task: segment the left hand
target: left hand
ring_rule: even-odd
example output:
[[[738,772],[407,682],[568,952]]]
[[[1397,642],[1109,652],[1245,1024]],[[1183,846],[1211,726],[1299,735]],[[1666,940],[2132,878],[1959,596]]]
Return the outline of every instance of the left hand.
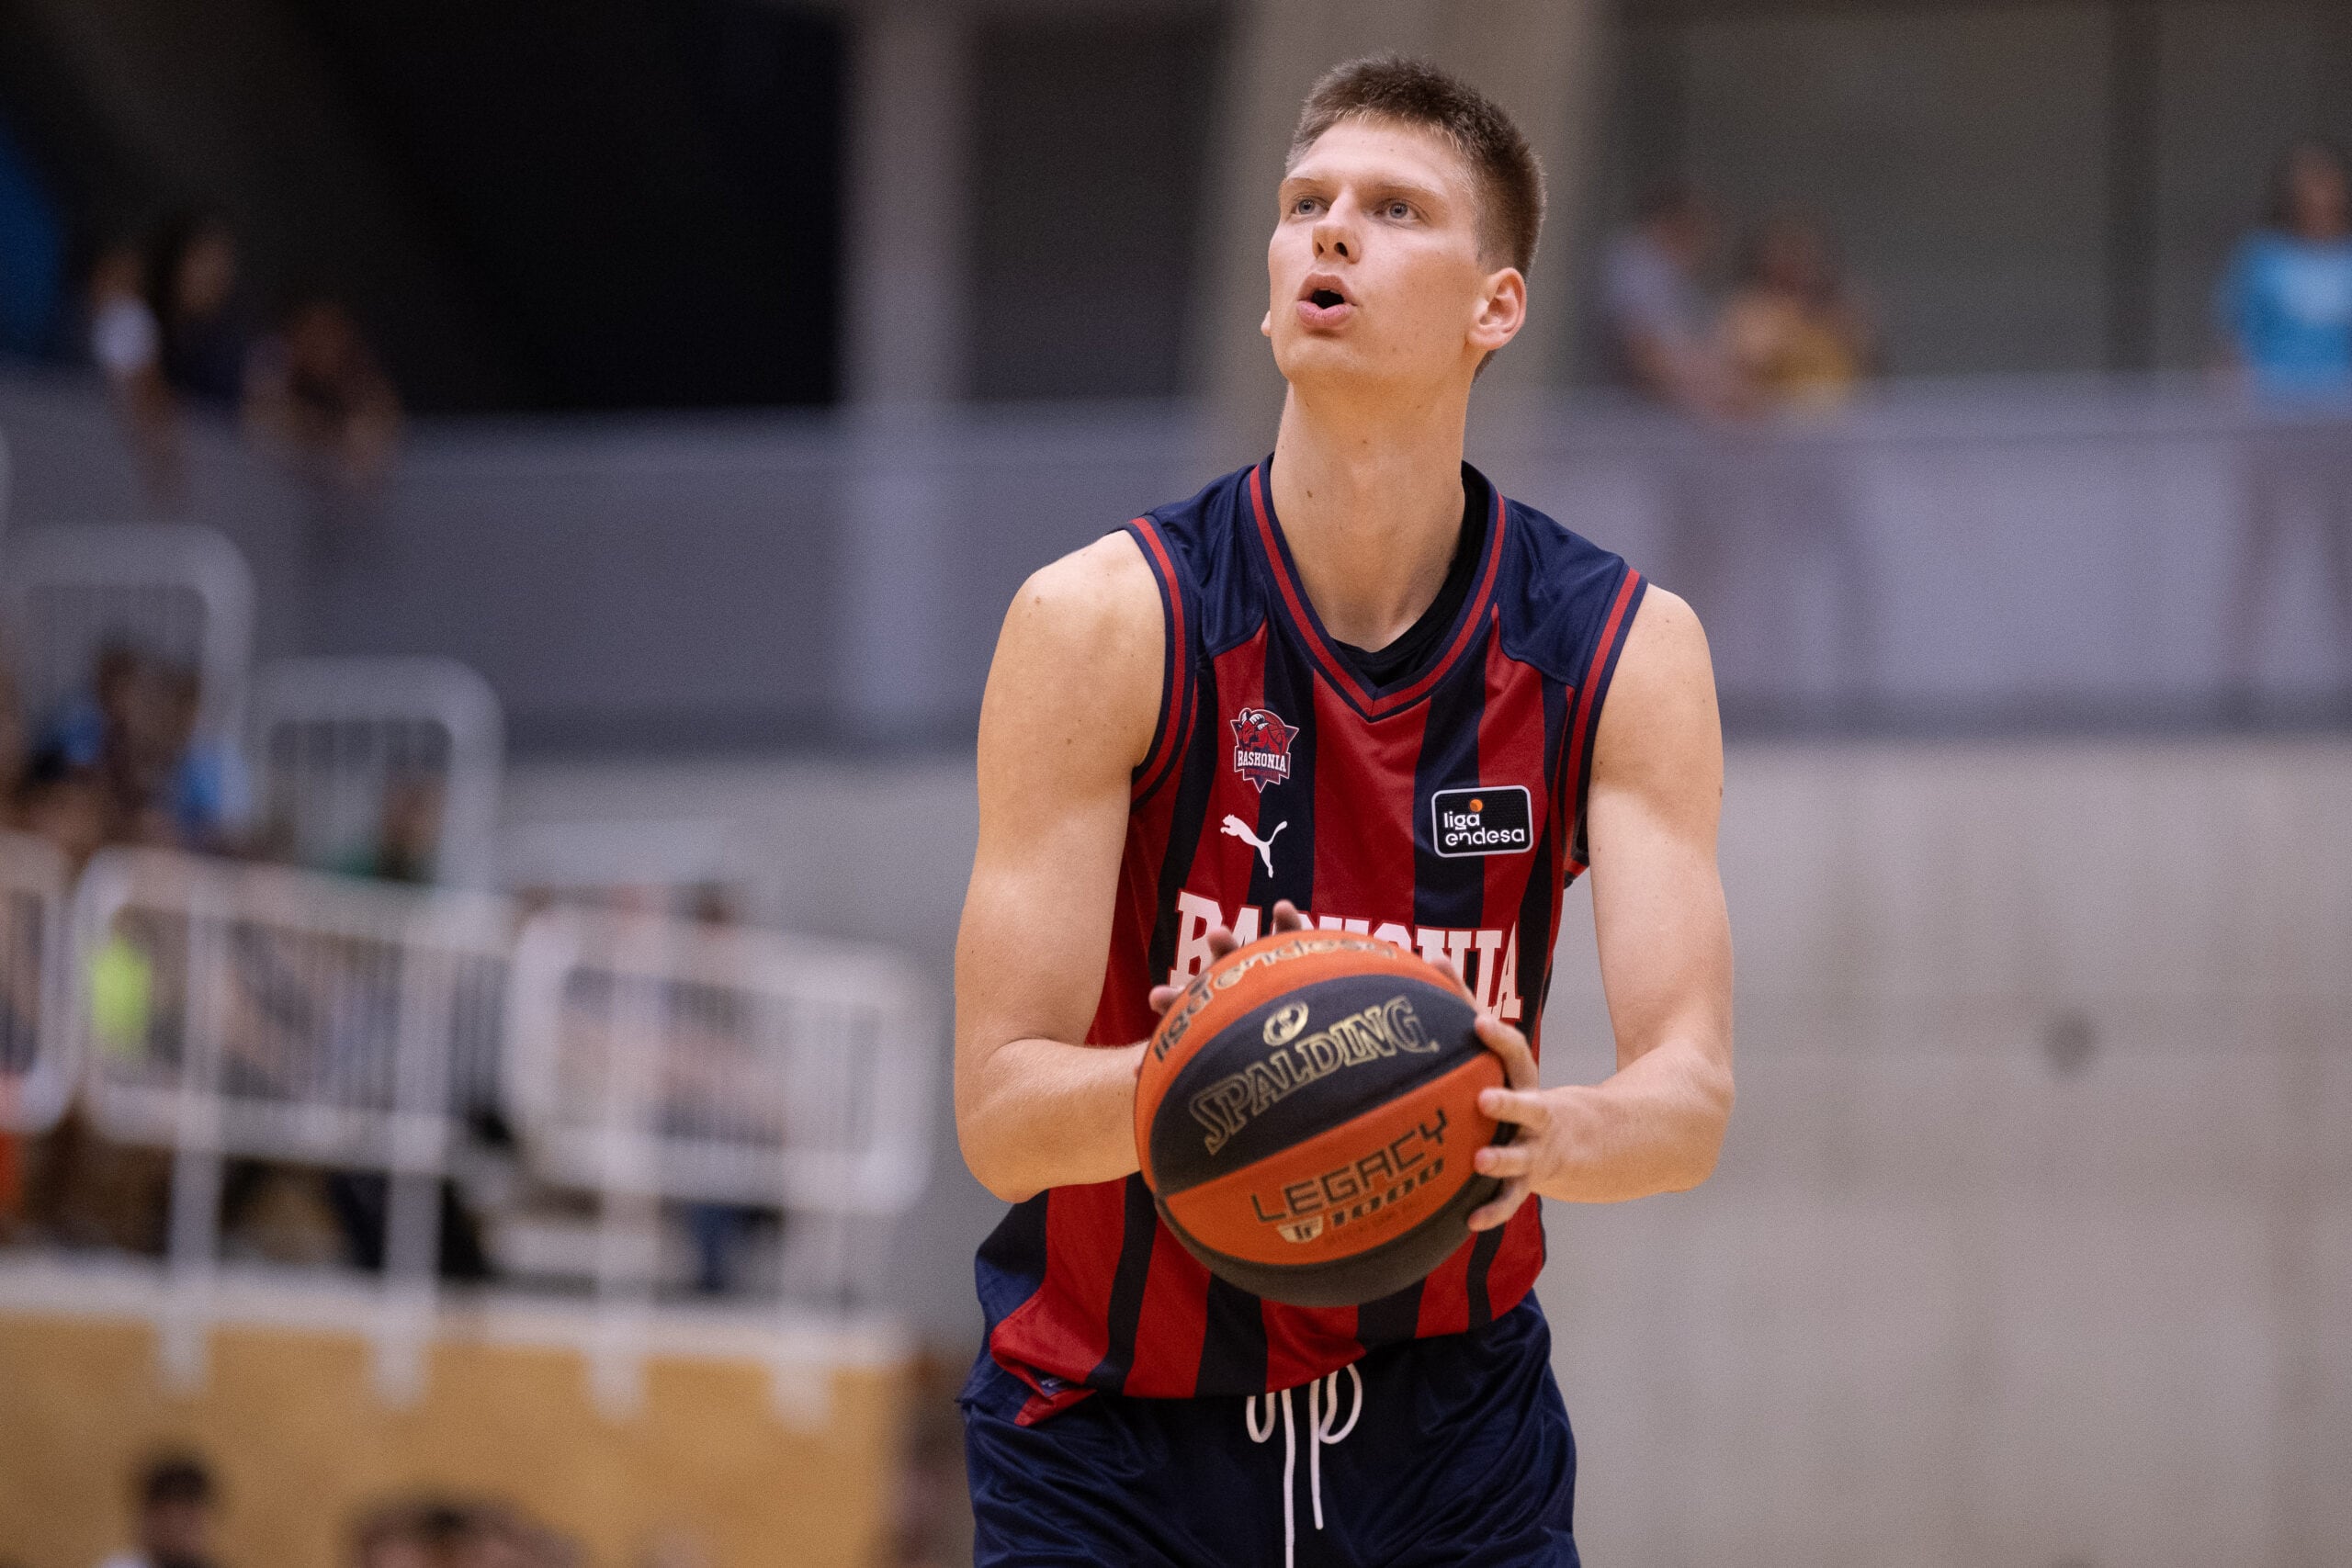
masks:
[[[1484,1089],[1479,1098],[1479,1110],[1498,1121],[1516,1124],[1519,1130],[1510,1145],[1484,1146],[1476,1151],[1473,1168],[1481,1175],[1503,1179],[1502,1191],[1470,1215],[1467,1224],[1475,1232],[1498,1227],[1508,1221],[1538,1184],[1555,1171],[1560,1161],[1553,1142],[1562,1130],[1554,1114],[1554,1093],[1541,1089],[1537,1066],[1524,1035],[1491,1012],[1481,1012],[1475,1026],[1478,1040],[1502,1060],[1507,1088]]]

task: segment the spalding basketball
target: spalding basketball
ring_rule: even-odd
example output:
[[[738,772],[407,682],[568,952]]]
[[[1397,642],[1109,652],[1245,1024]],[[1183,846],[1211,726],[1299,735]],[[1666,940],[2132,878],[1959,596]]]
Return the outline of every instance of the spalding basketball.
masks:
[[[1498,1190],[1500,1183],[1473,1171],[1473,1152],[1516,1132],[1477,1110],[1479,1091],[1505,1081],[1500,1060],[1474,1037],[1475,1010],[1455,976],[1386,942],[1338,931],[1278,932],[1212,963],[1168,1010],[1148,1043],[1136,1089],[1136,1135],[1144,1177],[1171,1233],[1213,1272],[1254,1294],[1301,1306],[1340,1306],[1377,1300],[1424,1278],[1467,1238],[1467,1215]]]

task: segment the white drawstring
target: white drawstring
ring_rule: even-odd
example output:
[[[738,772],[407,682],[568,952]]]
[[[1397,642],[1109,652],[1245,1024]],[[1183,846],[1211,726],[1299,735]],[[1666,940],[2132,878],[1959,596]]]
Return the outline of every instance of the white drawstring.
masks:
[[[1280,1393],[1284,1441],[1283,1488],[1284,1568],[1293,1568],[1295,1529],[1292,1494],[1295,1470],[1295,1435],[1291,1390],[1283,1389]],[[1274,1425],[1274,1394],[1269,1393],[1266,1398],[1265,1430],[1259,1430],[1256,1412],[1257,1395],[1249,1396],[1245,1404],[1245,1426],[1253,1443],[1263,1443],[1272,1437]]]
[[[1359,1370],[1352,1364],[1308,1384],[1310,1499],[1315,1529],[1325,1528],[1320,1494],[1319,1448],[1337,1444],[1351,1433],[1363,1411],[1364,1391]],[[1266,1402],[1263,1431],[1260,1429],[1257,1394],[1245,1401],[1245,1426],[1253,1443],[1263,1443],[1272,1438],[1275,1424],[1274,1403],[1279,1396],[1284,1440],[1283,1491],[1284,1568],[1292,1568],[1295,1555],[1295,1413],[1291,1388],[1262,1396]],[[1337,1383],[1342,1371],[1352,1383],[1352,1408],[1344,1425],[1337,1425]]]

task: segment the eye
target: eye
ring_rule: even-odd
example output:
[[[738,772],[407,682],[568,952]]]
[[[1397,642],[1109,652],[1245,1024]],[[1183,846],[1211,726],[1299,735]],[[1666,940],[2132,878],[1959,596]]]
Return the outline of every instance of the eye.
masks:
[[[1385,211],[1388,218],[1397,220],[1408,220],[1414,214],[1410,204],[1401,199],[1395,199],[1385,205]]]
[[[1301,196],[1295,199],[1292,208],[1293,215],[1306,215],[1315,210],[1319,204],[1313,196]]]

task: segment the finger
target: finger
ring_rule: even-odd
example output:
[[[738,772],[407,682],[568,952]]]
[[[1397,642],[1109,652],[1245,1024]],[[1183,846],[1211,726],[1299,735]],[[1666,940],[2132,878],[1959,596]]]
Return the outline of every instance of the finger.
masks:
[[[1277,900],[1271,914],[1272,931],[1284,932],[1306,929],[1306,919],[1289,899]]]
[[[1501,1192],[1494,1199],[1473,1213],[1467,1223],[1472,1231],[1483,1231],[1497,1227],[1506,1223],[1527,1197],[1530,1190],[1525,1179],[1515,1179],[1506,1183]]]
[[[1548,1125],[1550,1118],[1550,1101],[1540,1092],[1489,1088],[1479,1094],[1478,1106],[1481,1111],[1495,1121],[1513,1123],[1533,1131],[1541,1131]]]
[[[1207,935],[1206,942],[1212,962],[1234,952],[1240,945],[1230,930],[1220,926],[1211,931]]]
[[[1530,1142],[1516,1142],[1510,1145],[1488,1145],[1475,1152],[1474,1167],[1478,1174],[1500,1179],[1532,1178],[1536,1152]]]
[[[1148,996],[1148,1006],[1157,1014],[1165,1013],[1183,993],[1184,987],[1164,985],[1152,987]]]
[[[1514,1089],[1532,1089],[1540,1085],[1540,1076],[1532,1052],[1523,1034],[1490,1012],[1482,1012],[1477,1017],[1475,1031],[1479,1041],[1502,1059],[1507,1080]]]

